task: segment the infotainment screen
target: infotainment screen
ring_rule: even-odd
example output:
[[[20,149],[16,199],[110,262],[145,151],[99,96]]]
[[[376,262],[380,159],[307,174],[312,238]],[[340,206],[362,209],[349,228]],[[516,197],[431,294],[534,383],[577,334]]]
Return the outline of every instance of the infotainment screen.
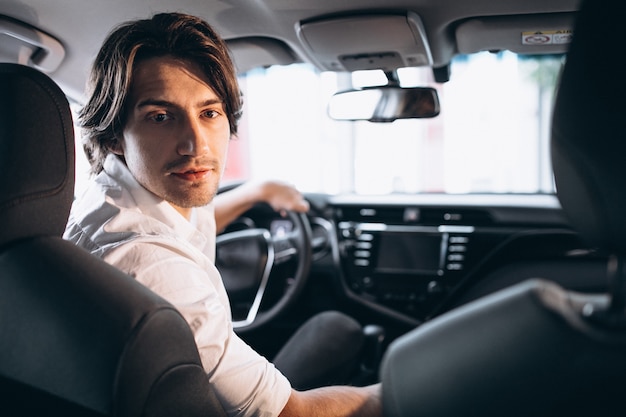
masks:
[[[376,272],[388,273],[431,274],[438,274],[442,267],[442,263],[445,247],[445,242],[443,242],[443,234],[435,232],[431,233],[425,232],[402,232],[382,231],[379,236],[378,253],[376,268]]]

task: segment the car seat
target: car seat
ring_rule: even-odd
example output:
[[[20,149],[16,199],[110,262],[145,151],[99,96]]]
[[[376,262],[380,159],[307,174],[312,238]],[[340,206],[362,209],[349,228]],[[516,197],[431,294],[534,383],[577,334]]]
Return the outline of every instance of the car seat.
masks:
[[[624,37],[620,23],[621,17],[609,1],[589,0],[583,3],[561,78],[553,118],[551,150],[558,198],[568,219],[583,239],[609,257],[606,273],[598,274],[596,280],[610,280],[610,292],[603,294],[585,294],[568,291],[552,282],[541,279],[531,279],[453,310],[429,322],[394,342],[387,351],[381,369],[385,417],[434,416],[607,416],[624,414],[623,394],[626,390],[626,272],[624,266],[626,255],[626,82],[615,58],[622,50]]]
[[[48,76],[30,67],[4,62],[0,67],[0,414],[15,416],[196,416],[225,415],[202,367],[192,332],[183,317],[171,305],[131,278],[80,248],[62,239],[74,193],[74,142],[72,118],[68,102],[61,90]]]

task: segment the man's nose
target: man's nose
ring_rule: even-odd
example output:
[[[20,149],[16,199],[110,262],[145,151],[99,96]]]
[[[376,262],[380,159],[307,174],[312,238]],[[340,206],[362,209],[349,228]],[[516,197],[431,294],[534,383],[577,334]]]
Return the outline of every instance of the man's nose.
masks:
[[[208,138],[200,125],[200,121],[193,118],[187,118],[184,123],[184,126],[181,133],[177,149],[177,151],[180,155],[187,156],[196,156],[204,154],[209,151],[209,143]]]

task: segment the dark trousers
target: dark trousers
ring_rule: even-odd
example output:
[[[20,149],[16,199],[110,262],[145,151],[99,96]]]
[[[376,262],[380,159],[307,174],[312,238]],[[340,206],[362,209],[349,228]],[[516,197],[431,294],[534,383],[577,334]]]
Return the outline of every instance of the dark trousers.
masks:
[[[359,370],[361,353],[364,342],[363,330],[359,323],[344,314],[334,311],[328,311],[316,315],[303,324],[287,342],[274,358],[273,363],[289,380],[295,389],[302,390],[323,386],[349,384],[351,379]]]

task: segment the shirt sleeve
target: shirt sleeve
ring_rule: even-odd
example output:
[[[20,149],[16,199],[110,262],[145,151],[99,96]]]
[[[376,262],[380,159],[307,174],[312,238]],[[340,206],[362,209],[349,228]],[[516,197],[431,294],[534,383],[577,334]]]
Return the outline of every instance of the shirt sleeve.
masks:
[[[291,393],[290,383],[267,359],[257,353],[233,332],[227,296],[218,271],[210,261],[200,265],[195,261],[183,255],[179,250],[154,242],[134,242],[117,248],[108,254],[106,260],[132,276],[175,306],[185,318],[193,331],[204,368],[217,395],[229,416],[246,417],[276,417],[284,407]]]

